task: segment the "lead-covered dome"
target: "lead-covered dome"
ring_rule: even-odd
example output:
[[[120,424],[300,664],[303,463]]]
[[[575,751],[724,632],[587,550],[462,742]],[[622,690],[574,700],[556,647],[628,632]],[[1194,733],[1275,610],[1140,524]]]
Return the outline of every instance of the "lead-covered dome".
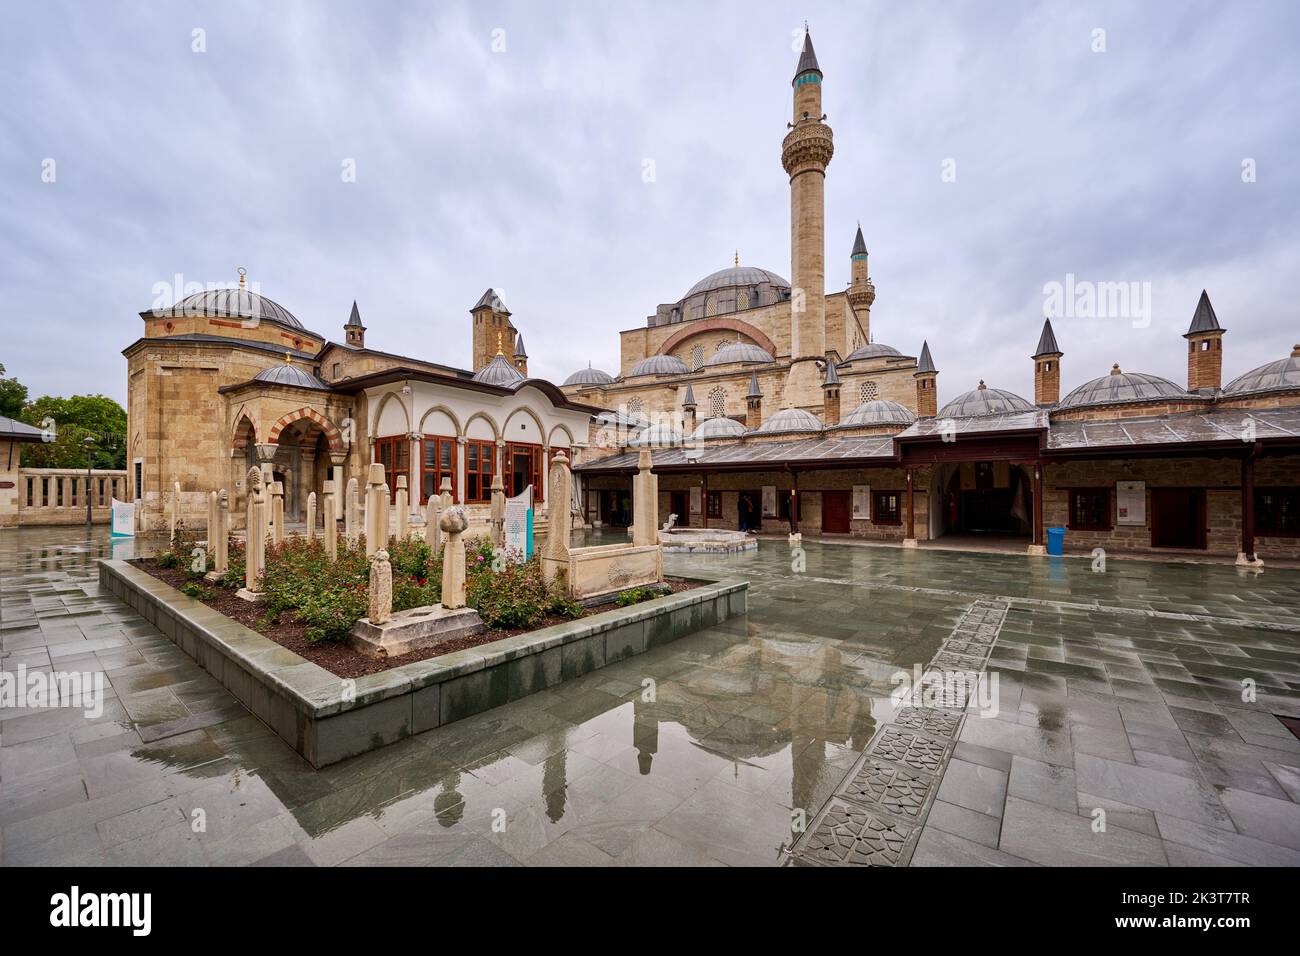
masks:
[[[1242,375],[1232,381],[1224,390],[1225,395],[1243,395],[1277,391],[1283,391],[1300,389],[1300,344],[1297,343],[1290,357],[1265,364]]]
[[[524,375],[499,352],[489,363],[473,375],[473,381],[505,388],[513,388],[525,380]]]
[[[254,376],[254,380],[271,384],[284,385],[317,390],[328,390],[329,386],[321,380],[304,369],[294,364],[286,362],[263,370]]]
[[[689,372],[688,366],[679,357],[668,355],[654,355],[641,360],[634,364],[628,373],[628,377],[634,377],[644,375],[659,375],[680,374]]]
[[[849,362],[881,357],[902,357],[902,353],[890,346],[878,343],[867,343],[852,351],[843,361]]]
[[[739,422],[733,419],[725,417],[712,417],[701,422],[690,436],[692,440],[700,440],[730,438],[741,438],[745,433],[745,427]]]
[[[915,422],[917,417],[910,409],[900,403],[885,399],[876,399],[861,404],[840,421],[841,426],[908,426]]]
[[[981,380],[976,389],[970,390],[947,403],[938,413],[938,418],[962,418],[1029,411],[1033,411],[1035,407],[1025,399],[1008,391],[988,387]]]
[[[1137,372],[1123,373],[1117,363],[1108,374],[1085,383],[1072,390],[1057,406],[1061,410],[1102,405],[1136,403],[1184,398],[1190,397],[1186,391],[1174,383],[1158,376]]]
[[[629,447],[672,447],[681,445],[684,440],[682,433],[667,423],[657,422],[643,429],[627,442]]]
[[[754,430],[753,434],[772,434],[788,432],[820,432],[823,428],[821,421],[813,414],[803,409],[793,408],[786,408],[780,410],[764,421]]]
[[[302,323],[285,308],[267,297],[239,288],[227,288],[202,291],[189,296],[161,314],[177,316],[184,315],[207,315],[241,319],[249,322],[268,321],[294,329],[306,331]]]
[[[733,266],[713,273],[705,277],[692,286],[684,298],[704,292],[737,286],[751,286],[769,282],[772,286],[787,289],[791,288],[789,281],[773,271],[751,266]]]
[[[722,347],[704,363],[705,367],[717,366],[738,363],[769,363],[774,361],[774,357],[764,349],[754,343],[736,342]]]
[[[614,380],[613,376],[603,370],[587,367],[574,372],[563,381],[562,386],[594,386],[611,384]]]

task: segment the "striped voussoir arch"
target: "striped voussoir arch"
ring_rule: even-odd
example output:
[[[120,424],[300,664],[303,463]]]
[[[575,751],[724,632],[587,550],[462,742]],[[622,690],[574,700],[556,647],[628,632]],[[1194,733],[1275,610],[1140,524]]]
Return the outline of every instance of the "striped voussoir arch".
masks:
[[[343,451],[343,445],[341,431],[328,418],[310,407],[303,407],[281,417],[272,427],[267,440],[272,443],[278,443],[281,432],[287,427],[297,421],[306,418],[319,425],[325,434],[331,450],[336,451]]]

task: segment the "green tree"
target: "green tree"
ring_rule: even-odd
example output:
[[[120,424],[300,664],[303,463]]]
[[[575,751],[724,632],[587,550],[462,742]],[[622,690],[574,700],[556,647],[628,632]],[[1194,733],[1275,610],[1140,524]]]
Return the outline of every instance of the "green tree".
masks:
[[[115,401],[103,395],[75,395],[68,398],[45,396],[28,403],[23,411],[22,419],[28,423],[49,430],[52,441],[26,444],[23,451],[24,464],[29,467],[64,468],[84,468],[87,461],[87,452],[83,441],[88,435],[95,438],[92,460],[93,467],[101,469],[125,469],[127,417],[125,410]]]
[[[28,396],[28,389],[15,378],[4,378],[5,370],[4,364],[0,364],[0,415],[16,420],[21,418]]]

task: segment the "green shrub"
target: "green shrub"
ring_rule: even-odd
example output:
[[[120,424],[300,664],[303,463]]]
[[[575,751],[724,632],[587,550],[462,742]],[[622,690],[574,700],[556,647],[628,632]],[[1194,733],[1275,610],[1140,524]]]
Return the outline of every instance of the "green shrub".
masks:
[[[508,629],[534,627],[550,614],[574,617],[583,613],[579,604],[569,600],[561,581],[548,584],[544,579],[539,558],[535,557],[523,563],[506,564],[499,572],[491,569],[492,559],[484,555],[467,583],[467,603],[478,611],[484,623],[493,628]]]
[[[194,581],[188,581],[180,586],[180,591],[190,597],[200,600],[210,600],[213,596],[213,592]]]
[[[229,589],[240,589],[245,585],[246,567],[246,551],[244,545],[231,541],[228,548],[227,563],[227,569],[221,580],[221,585]]]
[[[659,592],[653,589],[644,587],[635,587],[618,593],[616,600],[617,606],[622,607],[630,606],[659,596]]]

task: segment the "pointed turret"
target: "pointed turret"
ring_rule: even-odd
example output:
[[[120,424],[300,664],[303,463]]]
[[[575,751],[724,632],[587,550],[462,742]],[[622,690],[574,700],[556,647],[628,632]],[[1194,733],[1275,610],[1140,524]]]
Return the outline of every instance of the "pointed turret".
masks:
[[[923,345],[914,377],[916,384],[917,413],[919,417],[934,417],[937,413],[937,372],[928,345],[928,341],[923,341]]]
[[[1063,354],[1058,347],[1049,318],[1044,323],[1038,344],[1032,357],[1034,364],[1035,403],[1040,406],[1053,406],[1060,400],[1060,358]]]
[[[496,290],[489,287],[470,310],[472,318],[472,363],[475,373],[488,365],[497,353],[499,343],[504,336],[506,350],[503,354],[510,356],[515,354],[517,332],[510,320],[511,313]]]
[[[365,327],[362,323],[357,303],[354,299],[349,317],[344,327],[346,344],[358,348],[364,348]]]
[[[527,367],[527,361],[528,357],[524,346],[524,342],[521,334],[517,334],[515,344],[513,358],[515,366],[526,378],[528,374]]]
[[[747,429],[756,429],[762,422],[762,393],[759,386],[756,371],[751,371],[751,378],[746,400],[747,411],[745,424]]]
[[[874,302],[876,294],[869,272],[868,252],[862,231],[859,223],[851,253],[851,280],[848,292],[848,300],[861,332],[863,341],[871,342],[870,319],[870,309]]]
[[[1206,291],[1202,291],[1188,330],[1183,336],[1188,342],[1188,361],[1187,388],[1190,393],[1203,390],[1216,391],[1221,387],[1222,359],[1222,338],[1225,331],[1219,323]]]
[[[823,394],[823,421],[827,426],[838,424],[840,420],[840,400],[841,384],[837,372],[836,365],[833,360],[828,360],[824,380],[822,384]]]
[[[855,259],[860,256],[864,257],[868,256],[868,252],[859,222],[857,229],[855,240],[851,253],[851,257]]]
[[[792,83],[794,85],[798,85],[801,77],[807,74],[815,74],[820,79],[823,75],[818,63],[811,39],[810,33],[806,24],[804,42],[801,54]]]

